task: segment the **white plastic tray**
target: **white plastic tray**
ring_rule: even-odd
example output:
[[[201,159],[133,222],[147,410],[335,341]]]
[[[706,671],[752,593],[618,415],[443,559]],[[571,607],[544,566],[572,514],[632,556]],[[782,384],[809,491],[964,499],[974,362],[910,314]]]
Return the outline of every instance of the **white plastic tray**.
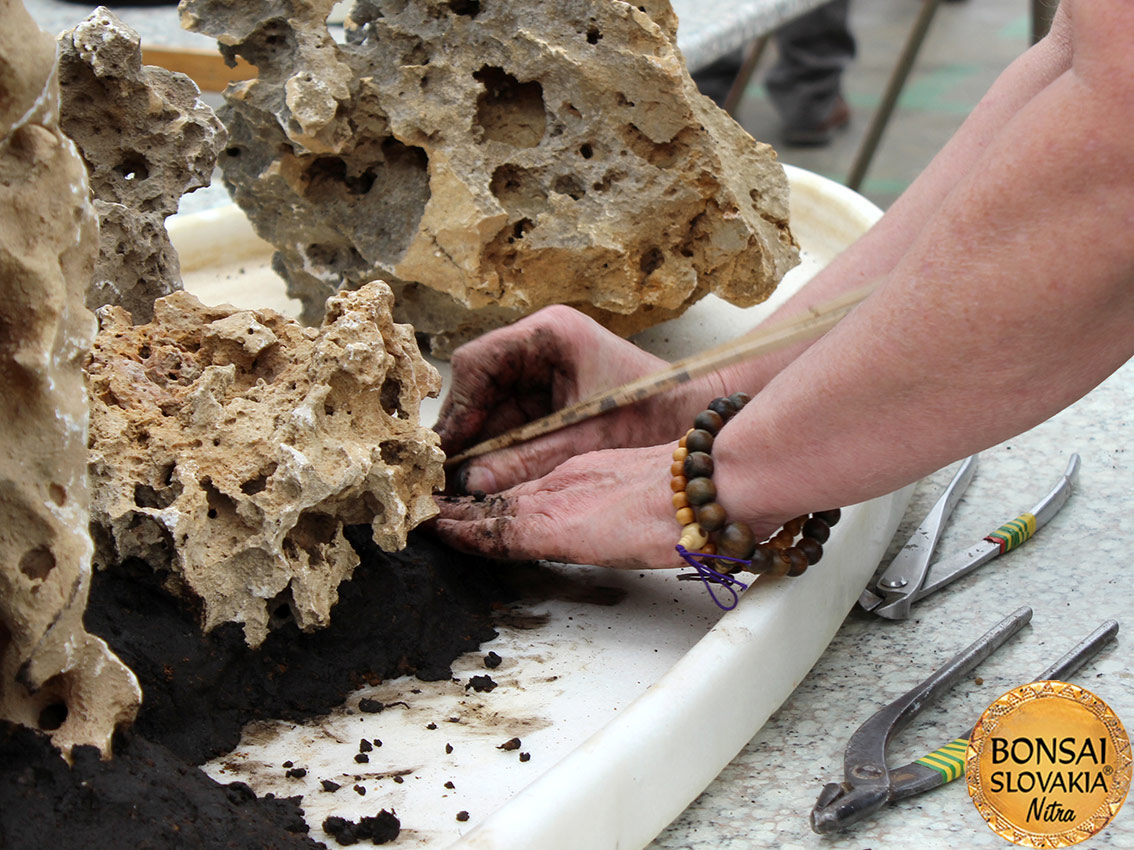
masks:
[[[259,792],[301,796],[313,837],[328,841],[320,827],[329,814],[356,820],[384,809],[396,811],[403,828],[395,846],[494,850],[642,848],[685,808],[747,742],[799,683],[829,642],[883,555],[909,501],[908,489],[845,510],[820,565],[796,580],[758,580],[735,610],[722,616],[698,582],[678,582],[672,572],[623,572],[552,564],[545,569],[560,579],[561,597],[504,611],[497,639],[455,662],[452,680],[431,684],[403,678],[359,691],[340,709],[306,724],[268,723],[248,727],[238,750],[204,766],[219,781],[243,780]],[[804,250],[804,263],[790,274],[770,303],[745,311],[708,298],[679,319],[638,336],[639,344],[667,358],[681,357],[750,328],[877,219],[879,210],[852,191],[811,173],[791,167],[793,229]],[[297,312],[268,266],[268,250],[233,207],[174,220],[171,231],[181,255],[187,287],[205,300]],[[398,704],[374,715],[356,711],[361,697]],[[471,676],[489,674],[498,687],[483,694],[467,687]],[[363,739],[380,739],[363,765],[353,760]],[[485,669],[482,656],[491,649],[504,659],[495,670]],[[287,778],[284,761],[307,770],[302,778]],[[516,751],[498,748],[514,736],[522,740]],[[322,779],[342,785],[334,794],[322,790]],[[435,415],[436,401],[422,411],[427,422]]]

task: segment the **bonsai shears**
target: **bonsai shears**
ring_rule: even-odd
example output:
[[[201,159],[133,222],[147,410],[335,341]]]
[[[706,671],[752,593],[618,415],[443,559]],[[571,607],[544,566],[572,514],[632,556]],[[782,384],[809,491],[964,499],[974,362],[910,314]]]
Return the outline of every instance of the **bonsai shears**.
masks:
[[[953,658],[916,687],[869,718],[852,736],[844,752],[844,782],[826,784],[810,815],[812,829],[819,834],[837,831],[869,816],[891,801],[915,795],[950,782],[962,775],[971,730],[933,753],[897,768],[887,768],[885,753],[888,744],[924,707],[938,698],[1030,621],[1033,609],[1023,606]],[[1042,672],[1034,681],[1065,680],[1118,633],[1118,622],[1109,619],[1054,664]]]
[[[978,456],[974,455],[965,460],[942,495],[896,557],[871,588],[864,589],[858,604],[866,610],[890,619],[906,619],[913,603],[997,557],[1023,544],[1062,508],[1077,482],[1080,464],[1079,454],[1072,454],[1066,469],[1052,490],[1031,510],[1002,525],[974,545],[935,564],[929,562],[948,519],[973,478]]]

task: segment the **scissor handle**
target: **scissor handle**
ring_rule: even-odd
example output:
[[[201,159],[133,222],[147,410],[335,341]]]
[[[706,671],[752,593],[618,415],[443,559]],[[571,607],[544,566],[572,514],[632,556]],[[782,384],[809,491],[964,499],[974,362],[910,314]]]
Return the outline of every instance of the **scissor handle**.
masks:
[[[1030,513],[1034,515],[1037,529],[1046,524],[1064,505],[1078,481],[1081,460],[1078,453],[1072,453],[1061,480],[1053,487],[1052,491],[1033,507]]]
[[[1027,512],[1002,525],[988,535],[984,539],[999,546],[999,554],[1004,554],[1021,545],[1033,536],[1038,528],[1037,519],[1033,513]]]
[[[879,578],[875,586],[882,592],[892,594],[899,591],[907,598],[899,600],[892,599],[888,604],[901,607],[901,616],[907,615],[913,595],[919,590],[925,580],[931,558],[949,518],[971,482],[978,464],[978,455],[974,454],[966,459],[960,466],[954,476],[910,539]]]
[[[922,543],[923,561],[928,562],[938,543],[949,518],[970,484],[977,468],[979,455],[975,454],[965,459],[917,531],[925,537]]]
[[[919,590],[909,595],[909,602],[903,600],[904,610],[897,612],[901,617],[908,613],[908,604],[924,597],[992,560],[1005,552],[1022,544],[1047,523],[1066,503],[1077,481],[1080,464],[1078,453],[1073,453],[1066,469],[1053,489],[1027,513],[1001,527],[971,548],[932,567]],[[886,612],[885,606],[879,606],[876,612],[883,616],[895,616]],[[995,536],[999,531],[1007,540]]]
[[[983,539],[999,545],[999,554],[1003,554],[1021,545],[1029,539],[1060,510],[1067,500],[1077,482],[1081,462],[1078,454],[1073,452],[1067,468],[1055,486],[1033,509],[1002,525]]]

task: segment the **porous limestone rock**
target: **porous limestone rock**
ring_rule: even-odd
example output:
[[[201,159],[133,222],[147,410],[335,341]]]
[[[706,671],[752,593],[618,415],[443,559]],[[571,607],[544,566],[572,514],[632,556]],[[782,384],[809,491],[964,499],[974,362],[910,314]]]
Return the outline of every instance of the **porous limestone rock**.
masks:
[[[398,315],[434,337],[434,352],[550,303],[572,303],[625,335],[679,314],[709,291],[745,307],[765,299],[798,256],[788,225],[787,181],[771,147],[754,141],[731,118],[695,90],[676,45],[676,18],[666,0],[418,0],[364,0],[355,4],[346,23],[346,44],[333,41],[324,22],[333,0],[182,0],[182,25],[217,38],[225,55],[243,57],[258,67],[259,78],[230,86],[220,114],[230,133],[229,146],[220,159],[228,186],[261,235],[277,247],[274,266],[304,305],[304,321],[317,321],[326,294],[380,274],[396,288]]]
[[[100,249],[86,305],[93,309],[109,303],[123,307],[139,322],[150,321],[154,299],[181,289],[179,262],[164,226],[165,218],[177,211],[182,194],[210,184],[218,153],[224,147],[227,134],[211,108],[200,99],[198,89],[190,77],[153,66],[143,66],[139,35],[103,6],[98,8],[80,24],[59,36],[59,70],[62,93],[62,129],[78,146],[88,169],[95,209],[99,217]]]
[[[94,333],[94,318],[83,305],[95,253],[96,225],[83,166],[73,144],[59,131],[59,87],[53,69],[54,47],[49,36],[39,30],[18,0],[0,0],[0,233],[0,495],[0,717],[46,731],[66,754],[77,744],[92,744],[108,755],[115,727],[134,718],[141,696],[136,677],[99,639],[85,632],[82,620],[90,585],[92,544],[87,530],[89,497],[86,476],[88,409],[81,365]]]
[[[440,375],[421,356],[412,328],[391,320],[392,294],[385,282],[377,281],[330,298],[321,328],[308,328],[275,312],[204,306],[185,291],[155,301],[153,322],[135,327],[125,310],[106,306],[99,311],[100,328],[87,369],[92,398],[91,441],[92,519],[99,529],[97,563],[139,557],[157,569],[170,569],[169,587],[199,606],[205,631],[227,621],[242,622],[247,642],[256,647],[280,618],[292,616],[304,631],[326,625],[340,583],[351,575],[359,559],[343,535],[344,525],[369,523],[378,546],[390,551],[405,547],[407,531],[437,512],[430,494],[443,485],[442,456],[435,433],[419,425],[419,401],[440,391]]]

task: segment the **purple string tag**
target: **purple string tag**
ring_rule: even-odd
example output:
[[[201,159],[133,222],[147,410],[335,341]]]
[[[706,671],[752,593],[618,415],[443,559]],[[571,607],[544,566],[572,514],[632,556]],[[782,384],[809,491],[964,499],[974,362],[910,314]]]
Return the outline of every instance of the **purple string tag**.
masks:
[[[747,565],[751,564],[750,560],[698,552],[690,552],[679,544],[674,548],[685,562],[696,570],[696,574],[685,574],[678,576],[678,580],[693,580],[700,579],[716,605],[724,611],[732,610],[739,603],[738,586],[742,591],[747,589],[748,585],[729,575],[722,573],[695,559],[699,558],[729,561]],[[732,602],[727,605],[721,602],[714,591],[713,585],[723,586],[731,594]]]

